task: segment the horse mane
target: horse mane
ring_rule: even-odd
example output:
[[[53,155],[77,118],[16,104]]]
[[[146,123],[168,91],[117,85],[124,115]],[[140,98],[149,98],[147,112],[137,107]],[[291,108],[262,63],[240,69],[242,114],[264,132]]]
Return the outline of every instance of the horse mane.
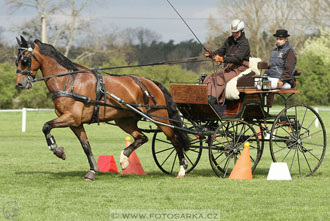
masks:
[[[58,51],[51,45],[49,44],[43,43],[39,40],[37,39],[33,42],[35,43],[39,46],[41,54],[54,58],[59,64],[69,70],[78,71],[77,64],[73,63],[73,62]]]

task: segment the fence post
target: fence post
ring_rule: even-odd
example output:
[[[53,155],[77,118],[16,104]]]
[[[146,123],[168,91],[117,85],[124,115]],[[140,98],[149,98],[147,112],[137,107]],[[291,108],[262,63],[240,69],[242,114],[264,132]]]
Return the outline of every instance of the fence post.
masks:
[[[26,108],[23,108],[22,111],[22,132],[24,133],[26,130]]]

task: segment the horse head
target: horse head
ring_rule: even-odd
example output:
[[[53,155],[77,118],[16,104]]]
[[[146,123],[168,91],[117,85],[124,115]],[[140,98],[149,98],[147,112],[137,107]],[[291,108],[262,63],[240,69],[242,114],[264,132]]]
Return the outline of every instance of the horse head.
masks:
[[[19,48],[18,46],[18,51],[16,60],[17,74],[16,82],[16,86],[22,89],[30,89],[33,85],[33,81],[37,73],[38,69],[40,69],[41,65],[41,64],[37,58],[37,56],[39,53],[33,42],[27,41],[25,39],[22,35],[20,39],[16,38]]]

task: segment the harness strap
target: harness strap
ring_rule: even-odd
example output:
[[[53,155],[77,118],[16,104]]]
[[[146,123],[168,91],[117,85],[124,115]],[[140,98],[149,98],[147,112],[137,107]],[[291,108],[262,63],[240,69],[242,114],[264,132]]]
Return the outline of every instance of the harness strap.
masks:
[[[104,102],[97,101],[90,98],[86,96],[74,93],[75,92],[67,91],[57,91],[52,94],[52,99],[54,100],[59,97],[68,97],[81,102],[86,103],[95,104],[110,107],[118,109],[125,110],[129,111],[129,109],[123,108],[122,107],[109,104],[105,104]]]
[[[103,79],[103,76],[98,72],[94,70],[92,72],[96,78],[97,79],[96,88],[96,101],[100,101],[102,97],[105,93],[105,87]],[[89,124],[97,122],[99,125],[99,106],[97,103],[94,107],[94,108],[91,120],[90,120]],[[104,98],[105,102],[106,104],[106,100]]]
[[[146,99],[145,102],[146,102],[148,106],[149,104],[149,97],[150,99],[150,96],[153,101],[153,103],[157,105],[157,103],[154,97],[150,92],[148,88],[143,81],[142,81],[136,77],[132,75],[127,75],[130,77],[134,80],[135,80],[135,81],[140,88],[142,92],[146,95]],[[148,107],[148,111],[150,110]],[[143,84],[144,88],[142,86]]]
[[[109,104],[95,100],[92,99],[86,96],[74,93],[75,92],[67,91],[57,91],[52,94],[52,99],[54,100],[59,97],[68,97],[84,103],[96,104],[98,105],[110,107],[122,110],[132,111],[131,110],[126,108],[122,108],[122,107]],[[166,106],[158,105],[149,105],[137,104],[133,104],[122,101],[119,103],[125,105],[127,104],[134,107],[149,107],[149,106],[154,109],[164,109],[168,108]]]

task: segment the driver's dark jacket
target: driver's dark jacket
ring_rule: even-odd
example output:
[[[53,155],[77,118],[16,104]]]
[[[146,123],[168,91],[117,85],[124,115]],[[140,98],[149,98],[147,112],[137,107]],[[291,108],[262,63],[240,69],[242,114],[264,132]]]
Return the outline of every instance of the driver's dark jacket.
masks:
[[[224,57],[224,61],[225,65],[230,63],[232,64],[241,65],[243,61],[249,61],[250,53],[250,48],[248,40],[245,36],[245,35],[244,31],[239,38],[235,40],[233,36],[228,37],[220,48],[213,52],[212,53],[212,57],[216,55],[220,55],[220,56]]]

